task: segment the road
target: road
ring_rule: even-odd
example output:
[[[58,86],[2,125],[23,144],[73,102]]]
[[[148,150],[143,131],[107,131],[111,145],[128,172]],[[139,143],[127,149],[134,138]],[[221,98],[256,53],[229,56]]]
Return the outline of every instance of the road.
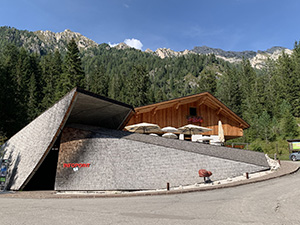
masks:
[[[32,225],[39,224],[132,224],[153,224],[157,225],[162,224],[166,225],[171,224],[198,224],[228,224],[232,225],[237,224],[300,224],[300,180],[300,172],[271,180],[232,188],[165,196],[157,196],[114,198],[78,199],[28,199],[0,198],[1,207],[0,214],[0,224],[10,225],[11,224],[28,224]]]

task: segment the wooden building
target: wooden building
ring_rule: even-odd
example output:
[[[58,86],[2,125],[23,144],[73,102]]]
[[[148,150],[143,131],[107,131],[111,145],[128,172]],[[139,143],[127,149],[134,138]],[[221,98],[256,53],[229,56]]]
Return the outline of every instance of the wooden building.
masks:
[[[161,127],[172,126],[177,128],[189,124],[194,124],[210,128],[213,130],[202,134],[205,135],[218,135],[218,121],[221,120],[223,127],[225,138],[227,140],[243,136],[243,130],[249,128],[249,124],[233,112],[215,97],[207,92],[188,96],[162,102],[135,108],[135,115],[131,118],[127,124],[128,125],[144,122],[153,123],[157,124]]]

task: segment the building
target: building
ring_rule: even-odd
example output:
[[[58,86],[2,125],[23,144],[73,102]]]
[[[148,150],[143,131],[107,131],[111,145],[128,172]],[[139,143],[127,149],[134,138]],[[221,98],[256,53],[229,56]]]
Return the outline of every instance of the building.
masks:
[[[186,185],[204,181],[198,177],[198,169],[206,169],[212,172],[212,181],[240,175],[246,172],[251,173],[269,169],[267,161],[263,153],[256,152],[190,142],[179,140],[173,140],[142,134],[121,131],[134,114],[134,110],[131,106],[76,88],[69,93],[7,141],[1,148],[4,153],[4,158],[9,161],[6,188],[12,190],[75,190],[79,191],[98,190],[139,190],[165,188],[167,181],[172,186]]]
[[[157,124],[161,127],[172,126],[177,128],[190,123],[210,128],[213,130],[202,134],[205,135],[218,135],[218,121],[222,121],[225,139],[228,140],[244,136],[243,135],[243,130],[249,128],[249,124],[242,119],[216,98],[208,92],[192,95],[162,102],[135,108],[135,114],[129,121],[127,125],[130,125],[145,122]]]

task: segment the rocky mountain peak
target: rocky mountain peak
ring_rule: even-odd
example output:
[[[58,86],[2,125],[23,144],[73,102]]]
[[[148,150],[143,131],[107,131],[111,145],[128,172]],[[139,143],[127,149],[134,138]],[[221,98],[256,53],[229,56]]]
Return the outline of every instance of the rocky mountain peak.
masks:
[[[47,45],[54,46],[55,49],[62,47],[62,45],[64,45],[74,38],[80,50],[85,50],[90,47],[94,47],[98,46],[98,44],[90,39],[80,34],[81,33],[74,32],[68,29],[67,29],[62,32],[58,32],[56,33],[46,30],[48,31],[38,31],[34,32],[44,43],[44,45]]]
[[[115,46],[114,47],[119,50],[122,50],[131,48],[131,47],[123,42],[120,43]]]
[[[178,57],[183,55],[192,54],[205,54],[203,55],[214,54],[218,58],[222,59],[231,63],[235,63],[240,62],[245,58],[250,60],[251,65],[255,68],[260,69],[264,67],[267,59],[277,60],[280,55],[284,52],[287,54],[292,54],[292,50],[282,47],[276,46],[271,48],[264,51],[240,51],[242,52],[234,51],[225,51],[221,49],[217,48],[211,48],[207,46],[202,46],[198,47],[195,47],[191,50],[186,50],[177,52],[168,48],[159,48],[154,52],[150,50],[144,51],[150,53],[157,55],[161,58],[172,57]]]
[[[42,54],[46,54],[57,49],[61,50],[62,52],[66,51],[68,42],[74,38],[80,50],[85,50],[91,47],[95,47],[99,46],[97,43],[79,33],[71,31],[70,29],[66,29],[62,32],[58,32],[56,33],[48,30],[44,31],[40,30],[40,31],[31,32],[26,30],[18,30],[14,28],[3,26],[5,27],[0,27],[0,37],[4,40],[13,40],[20,45],[32,52],[36,52]],[[249,59],[252,66],[256,68],[264,68],[267,59],[271,59],[276,60],[284,52],[287,54],[292,54],[292,50],[279,46],[275,46],[264,51],[227,51],[217,48],[211,48],[207,46],[196,46],[192,50],[176,51],[169,48],[159,48],[155,51],[148,49],[144,52],[156,55],[161,58],[172,57],[178,57],[190,54],[214,54],[216,57],[232,63],[241,62],[243,58]],[[131,47],[124,43],[120,43],[114,47],[117,49],[127,49]],[[107,45],[106,50],[110,49],[110,45]]]
[[[172,50],[169,48],[159,48],[152,54],[154,54],[160,57],[160,58],[173,57],[177,57],[188,54],[191,54],[194,53],[188,50],[180,51],[179,52]]]

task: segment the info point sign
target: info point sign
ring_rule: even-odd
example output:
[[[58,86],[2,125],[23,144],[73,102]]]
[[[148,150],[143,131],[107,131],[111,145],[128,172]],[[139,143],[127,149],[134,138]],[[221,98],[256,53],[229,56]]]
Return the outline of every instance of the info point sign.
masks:
[[[300,151],[300,140],[296,139],[297,140],[287,140],[289,144],[289,150],[294,152],[296,151]]]
[[[63,166],[64,168],[68,167],[66,168],[73,168],[80,167],[78,168],[86,167],[90,167],[90,163],[64,163]]]

